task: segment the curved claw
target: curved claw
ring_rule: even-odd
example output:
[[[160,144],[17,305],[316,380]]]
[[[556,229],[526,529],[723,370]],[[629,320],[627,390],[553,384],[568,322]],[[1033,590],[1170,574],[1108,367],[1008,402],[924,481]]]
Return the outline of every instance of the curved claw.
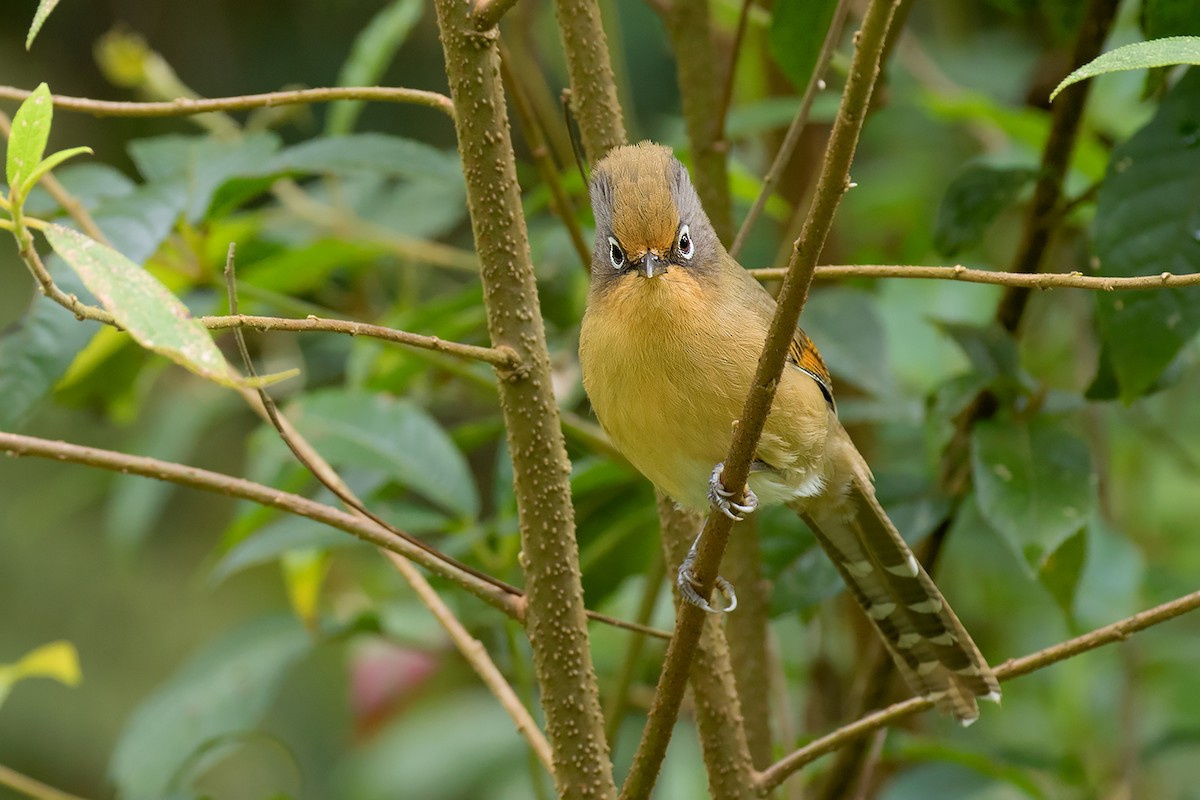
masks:
[[[710,477],[708,498],[712,504],[726,516],[734,521],[743,521],[746,515],[754,512],[758,506],[758,498],[747,485],[743,504],[732,501],[736,493],[726,489],[721,481],[721,474],[724,468],[724,463],[720,462],[714,468]]]
[[[715,608],[695,590],[700,586],[690,570],[690,559],[686,559],[678,571],[677,580],[683,599],[709,613],[726,613],[734,611],[738,604],[736,594],[731,584],[721,576],[717,576],[715,580],[715,588],[729,603],[723,608]]]

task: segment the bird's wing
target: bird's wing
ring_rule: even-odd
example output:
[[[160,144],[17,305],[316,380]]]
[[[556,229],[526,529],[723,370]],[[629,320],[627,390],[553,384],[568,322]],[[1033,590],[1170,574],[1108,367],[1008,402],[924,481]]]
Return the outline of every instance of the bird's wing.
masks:
[[[830,406],[834,406],[832,383],[830,374],[815,345],[805,332],[797,327],[789,348],[787,359],[792,364],[810,376],[817,382]]]

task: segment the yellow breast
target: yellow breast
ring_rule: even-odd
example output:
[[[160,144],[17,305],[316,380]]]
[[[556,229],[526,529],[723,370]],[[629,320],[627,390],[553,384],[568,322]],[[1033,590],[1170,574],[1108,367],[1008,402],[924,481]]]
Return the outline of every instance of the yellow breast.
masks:
[[[734,422],[742,411],[768,325],[732,292],[699,283],[694,274],[674,266],[666,275],[648,280],[634,274],[615,282],[590,299],[581,332],[580,352],[584,385],[598,419],[619,450],[660,489],[687,507],[705,508],[709,473],[727,455]],[[803,379],[786,374],[759,449],[760,457],[787,471],[811,472],[815,445],[824,440],[824,404],[814,381],[790,369]],[[804,478],[797,472],[794,483]]]

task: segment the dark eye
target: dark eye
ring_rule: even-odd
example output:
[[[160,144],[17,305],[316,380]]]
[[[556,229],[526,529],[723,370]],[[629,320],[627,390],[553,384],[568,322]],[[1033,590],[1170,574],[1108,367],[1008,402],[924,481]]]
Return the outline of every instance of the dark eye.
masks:
[[[616,240],[611,235],[608,239],[610,247],[610,259],[614,268],[619,270],[625,265],[626,257],[624,252]]]
[[[693,254],[693,244],[690,235],[689,229],[687,225],[683,225],[680,232],[677,247],[679,253],[683,258],[691,260]]]

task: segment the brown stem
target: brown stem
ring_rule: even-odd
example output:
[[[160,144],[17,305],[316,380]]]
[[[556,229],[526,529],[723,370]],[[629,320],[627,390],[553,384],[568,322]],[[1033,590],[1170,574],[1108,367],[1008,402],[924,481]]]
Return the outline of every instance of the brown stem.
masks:
[[[717,59],[712,38],[708,0],[674,3],[666,18],[666,28],[676,59],[677,77],[682,103],[682,109],[692,157],[692,175],[704,209],[721,241],[729,242],[733,234],[732,203],[730,194],[726,149],[722,134],[723,123],[720,117],[720,87],[716,67]]]
[[[0,786],[6,787],[36,800],[83,800],[83,798],[64,792],[35,779],[18,772],[4,765],[0,765]]]
[[[746,737],[746,728],[731,662],[730,647],[719,615],[707,615],[689,676],[695,715],[709,783],[709,791],[713,800],[749,800],[757,796],[754,786],[754,768]],[[668,564],[676,565],[682,562],[702,522],[700,515],[679,509],[671,499],[659,493],[658,500],[663,552]],[[678,583],[672,579],[677,611],[682,606]]]
[[[1200,591],[1181,597],[1085,634],[1017,659],[1010,659],[995,670],[996,678],[1002,682],[1031,673],[1105,645],[1125,640],[1133,634],[1200,608]],[[767,791],[777,786],[791,774],[821,756],[836,750],[853,740],[919,712],[932,708],[932,701],[925,698],[912,698],[863,717],[795,751],[759,774],[757,782],[761,791]]]
[[[497,32],[479,33],[471,25],[468,6],[457,0],[439,0],[435,3],[452,99],[463,111],[455,120],[491,338],[494,346],[508,345],[519,354],[525,369],[497,382],[512,460],[527,589],[526,625],[554,757],[555,784],[562,798],[605,798],[616,794],[588,638],[569,481],[570,470],[561,427],[520,194],[500,72]],[[603,42],[591,41],[591,46],[603,53]]]
[[[596,0],[555,0],[556,16],[566,58],[573,101],[572,105],[587,157],[595,163],[611,149],[626,143],[626,133],[607,42]]]
[[[839,0],[821,49],[798,109],[789,126],[782,143],[763,181],[762,187],[740,227],[729,251],[735,259],[740,252],[753,226],[765,205],[779,183],[806,126],[815,95],[823,83],[823,77],[840,37],[841,30],[849,10],[850,0]]]
[[[1042,155],[1041,170],[1025,220],[1021,240],[1010,271],[1014,273],[1035,273],[1039,271],[1058,219],[1057,209],[1062,197],[1062,186],[1082,121],[1084,108],[1091,85],[1091,81],[1083,81],[1065,89],[1052,109],[1051,129]],[[1095,59],[1099,54],[1115,16],[1120,0],[1091,0],[1075,45],[1071,70]],[[1025,287],[1009,288],[1001,300],[996,315],[997,320],[1007,331],[1016,331],[1029,296],[1029,289]]]
[[[723,147],[727,149],[727,143],[725,137],[725,128],[734,90],[737,64],[748,25],[750,10],[755,0],[743,0],[731,48],[717,111],[716,121],[717,137]]]
[[[844,265],[817,266],[815,277],[821,279],[839,279],[855,277],[949,280],[983,284],[1042,289],[1073,288],[1103,291],[1133,290],[1200,285],[1200,273],[1176,274],[1165,272],[1155,275],[1120,278],[1084,275],[1078,272],[1022,274],[968,268],[961,266]],[[784,269],[767,268],[748,270],[758,280],[772,280],[781,278],[785,273]]]
[[[815,197],[801,237],[794,246],[793,255],[751,389],[733,437],[722,476],[723,484],[740,492],[745,485],[756,446],[770,408],[789,345],[814,272],[815,263],[831,227],[834,213],[847,187],[849,170],[878,71],[883,44],[896,0],[871,0],[858,36],[858,42],[840,108],[829,140]],[[690,665],[700,636],[705,612],[689,603],[681,608],[645,730],[631,770],[622,791],[622,798],[647,798],[657,777],[681,702]],[[693,570],[703,596],[710,593],[732,524],[724,515],[709,513]]]
[[[350,99],[383,102],[409,103],[437,109],[453,119],[454,107],[450,99],[439,93],[403,88],[379,87],[330,87],[221,98],[192,99],[180,98],[166,102],[128,102],[106,101],[57,95],[52,97],[55,108],[88,113],[98,117],[114,116],[125,117],[165,117],[186,116],[217,111],[235,111],[294,104],[308,104]],[[31,93],[27,90],[6,86],[0,86],[0,99],[24,100]]]

